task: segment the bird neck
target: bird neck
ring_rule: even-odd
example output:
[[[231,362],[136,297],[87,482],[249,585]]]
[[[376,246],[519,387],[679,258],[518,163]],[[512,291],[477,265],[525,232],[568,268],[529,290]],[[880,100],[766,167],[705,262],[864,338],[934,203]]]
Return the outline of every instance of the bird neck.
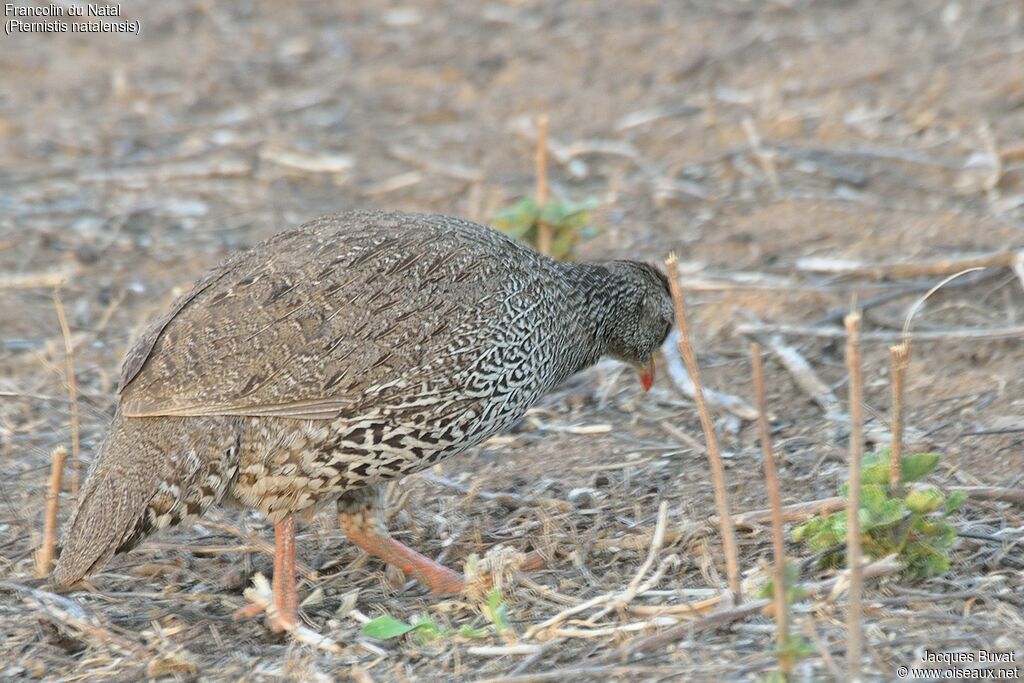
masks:
[[[592,365],[608,352],[608,340],[627,292],[608,269],[599,264],[587,263],[563,263],[566,273],[566,279],[570,284],[570,295],[574,320],[578,335],[573,344],[566,345],[575,349],[574,357],[569,365],[572,369],[571,374]]]

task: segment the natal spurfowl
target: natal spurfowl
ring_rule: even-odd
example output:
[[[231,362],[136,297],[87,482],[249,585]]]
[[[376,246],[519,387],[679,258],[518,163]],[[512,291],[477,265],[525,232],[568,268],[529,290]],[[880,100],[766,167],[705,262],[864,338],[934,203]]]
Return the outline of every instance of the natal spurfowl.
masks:
[[[389,538],[379,513],[377,485],[417,471],[479,443],[517,420],[551,387],[607,354],[637,367],[646,388],[653,379],[652,356],[671,328],[673,311],[666,277],[650,265],[623,260],[588,264],[556,262],[487,227],[443,216],[374,212],[353,212],[321,218],[277,235],[215,267],[146,330],[128,354],[122,370],[119,405],[67,531],[53,580],[66,586],[101,568],[116,552],[128,551],[156,529],[192,522],[216,502],[231,502],[262,511],[275,522],[274,592],[280,628],[295,623],[297,602],[294,569],[295,516],[335,500],[342,529],[354,544],[398,566],[436,592],[460,591],[463,577]]]

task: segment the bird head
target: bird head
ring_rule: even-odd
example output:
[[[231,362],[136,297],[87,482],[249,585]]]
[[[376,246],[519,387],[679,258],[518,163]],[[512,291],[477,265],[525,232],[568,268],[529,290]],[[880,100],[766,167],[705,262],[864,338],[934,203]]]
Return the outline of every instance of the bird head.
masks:
[[[673,306],[667,278],[662,272],[650,264],[632,261],[613,261],[600,264],[611,273],[611,296],[612,304],[605,330],[606,354],[636,367],[643,389],[648,390],[654,381],[654,356],[668,335],[674,320]]]

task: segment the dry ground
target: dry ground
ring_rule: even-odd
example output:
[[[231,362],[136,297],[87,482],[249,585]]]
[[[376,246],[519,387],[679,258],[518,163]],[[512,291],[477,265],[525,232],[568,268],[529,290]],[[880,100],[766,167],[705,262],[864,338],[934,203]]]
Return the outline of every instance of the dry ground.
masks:
[[[73,594],[77,615],[33,588],[32,553],[39,540],[50,452],[71,442],[63,349],[50,289],[60,278],[75,348],[83,461],[91,458],[113,408],[118,362],[141,325],[225,254],[316,215],[354,206],[436,211],[487,221],[497,208],[532,189],[530,118],[539,111],[552,116],[553,192],[569,198],[599,197],[607,231],[582,249],[587,258],[681,255],[687,274],[723,284],[687,293],[707,385],[750,399],[748,341],[733,331],[747,311],[766,321],[807,324],[853,301],[936,281],[918,278],[886,282],[799,272],[796,260],[810,256],[913,262],[1024,246],[1024,23],[1020,2],[794,1],[765,2],[428,2],[381,6],[379,2],[198,2],[121,4],[124,17],[142,21],[143,36],[19,35],[0,38],[0,657],[2,679],[131,680],[150,675],[225,679],[471,680],[575,667],[639,633],[574,633],[553,641],[521,640],[521,653],[500,655],[470,648],[507,645],[504,638],[374,641],[359,637],[359,615],[410,618],[424,611],[448,627],[487,624],[473,604],[430,599],[416,585],[394,587],[377,562],[359,556],[326,515],[302,531],[299,556],[315,576],[303,584],[308,623],[344,646],[340,654],[321,653],[231,618],[254,571],[269,573],[269,559],[256,545],[270,533],[260,519],[222,511],[207,525],[160,535]],[[633,607],[694,601],[725,581],[718,536],[704,521],[714,506],[704,455],[662,429],[664,423],[700,439],[694,406],[664,378],[644,397],[628,371],[603,363],[560,388],[510,436],[392,488],[392,528],[401,539],[454,565],[498,545],[555,550],[549,566],[506,591],[513,630],[520,636],[567,605],[627,586],[647,552],[646,544],[614,540],[652,529],[660,500],[668,501],[670,527],[687,530],[661,550],[665,574]],[[950,574],[910,586],[888,579],[871,583],[865,599],[867,670],[880,680],[919,660],[922,650],[1024,649],[1021,510],[1001,503],[971,502],[956,519],[962,538]],[[1021,487],[1024,411],[1021,339],[919,343],[908,381],[908,423],[924,444],[948,454],[935,483]],[[767,361],[769,397],[786,503],[833,495],[845,471],[847,426],[827,420],[775,360]],[[774,667],[771,620],[759,615],[581,678],[753,680]],[[1007,268],[975,284],[938,293],[917,317],[917,329],[1008,327],[1024,322],[1022,283]],[[755,427],[723,412],[718,415],[734,511],[765,506]],[[816,634],[818,650],[797,669],[806,680],[835,679],[845,653],[842,600],[799,605],[797,625]],[[868,426],[884,428],[889,407],[885,344],[865,346]],[[846,390],[841,342],[799,337],[791,340],[841,398]],[[870,309],[865,329],[897,331],[913,295]],[[739,536],[743,569],[755,570],[770,556],[767,532],[745,530]],[[627,609],[599,619],[605,629],[643,621],[642,610]],[[62,520],[74,508],[69,489],[61,498]],[[743,273],[759,274],[760,288],[744,284]]]

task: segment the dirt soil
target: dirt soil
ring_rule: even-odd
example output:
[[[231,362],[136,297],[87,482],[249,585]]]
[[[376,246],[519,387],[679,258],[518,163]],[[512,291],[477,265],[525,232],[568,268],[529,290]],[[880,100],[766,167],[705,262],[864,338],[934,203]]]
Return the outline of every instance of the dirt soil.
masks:
[[[142,36],[99,34],[4,35],[0,57],[0,678],[84,681],[154,678],[220,680],[755,680],[777,668],[772,617],[759,613],[610,664],[594,663],[612,649],[691,617],[681,606],[719,595],[726,582],[710,478],[697,411],[671,380],[663,358],[656,387],[644,396],[634,375],[605,361],[558,388],[511,433],[390,488],[390,526],[399,539],[455,567],[500,547],[545,553],[547,566],[523,575],[511,571],[503,588],[510,630],[496,636],[476,599],[435,599],[349,546],[329,513],[299,529],[307,626],[339,645],[333,653],[270,634],[259,621],[232,619],[255,572],[270,576],[269,526],[256,516],[219,510],[195,527],[159,534],[74,591],[58,597],[34,574],[33,553],[40,542],[52,451],[73,441],[64,347],[52,294],[58,282],[73,342],[83,467],[88,466],[113,411],[119,361],[142,326],[225,255],[315,216],[356,206],[439,212],[487,222],[498,209],[533,191],[534,116],[551,116],[552,192],[567,199],[599,198],[604,233],[581,247],[582,259],[680,257],[698,357],[706,386],[752,402],[748,339],[735,328],[752,320],[803,325],[886,293],[901,293],[865,312],[865,332],[899,332],[910,304],[943,276],[883,277],[809,272],[807,257],[914,263],[1024,248],[1024,20],[1020,3],[798,0],[649,2],[436,1],[408,3],[121,2],[122,18],[141,21]],[[1024,523],[1019,505],[971,499],[954,520],[961,537],[949,573],[916,583],[890,576],[868,582],[864,602],[866,676],[886,681],[930,652],[1009,651],[1024,659]],[[1021,335],[917,342],[907,384],[907,427],[916,445],[945,453],[930,481],[941,486],[1024,487],[1024,381]],[[770,354],[766,360],[769,405],[785,504],[832,496],[846,476],[849,423],[826,415]],[[934,294],[915,317],[915,330],[1017,328],[1024,323],[1024,276],[998,266]],[[795,668],[797,680],[842,680],[846,657],[845,596],[806,598],[794,607],[795,628],[813,647]],[[766,506],[756,424],[716,409],[733,512]],[[890,400],[887,342],[864,343],[867,428],[873,439],[887,430]],[[847,379],[842,339],[800,335],[787,337],[846,408]],[[480,629],[427,642],[410,635],[382,642],[359,634],[365,620],[385,614],[407,621],[425,615],[444,629]],[[767,527],[737,532],[750,597],[763,582],[772,551]],[[529,630],[574,604],[627,589],[650,553],[645,591],[608,611],[585,609],[538,633]],[[660,501],[666,501],[668,536],[662,548],[648,551]],[[62,523],[75,507],[70,466],[59,502]],[[830,575],[806,561],[801,581]],[[789,555],[807,559],[810,551],[793,544]]]

